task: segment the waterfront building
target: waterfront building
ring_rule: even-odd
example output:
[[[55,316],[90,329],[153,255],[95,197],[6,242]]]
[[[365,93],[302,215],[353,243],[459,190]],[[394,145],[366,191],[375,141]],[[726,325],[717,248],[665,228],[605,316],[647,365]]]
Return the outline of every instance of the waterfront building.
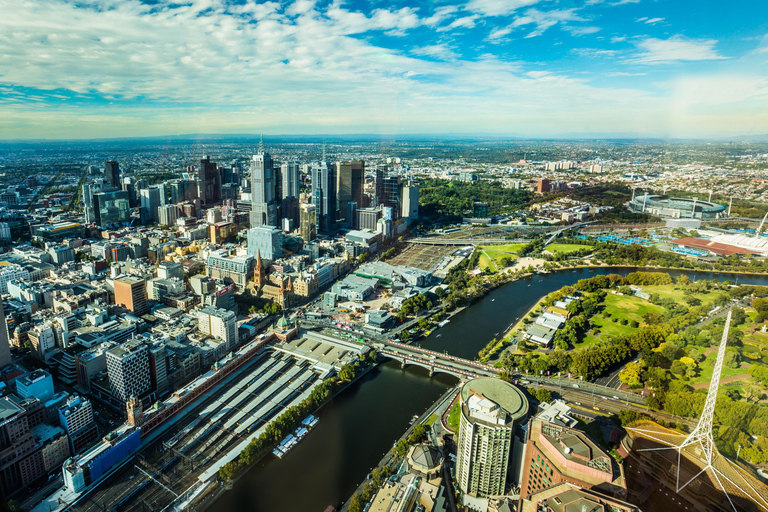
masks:
[[[513,385],[496,378],[481,378],[472,380],[462,386],[460,393],[460,422],[457,447],[456,478],[457,485],[462,492],[473,497],[482,498],[504,494],[507,487],[508,471],[512,447],[513,434],[528,414],[528,401],[521,391]]]

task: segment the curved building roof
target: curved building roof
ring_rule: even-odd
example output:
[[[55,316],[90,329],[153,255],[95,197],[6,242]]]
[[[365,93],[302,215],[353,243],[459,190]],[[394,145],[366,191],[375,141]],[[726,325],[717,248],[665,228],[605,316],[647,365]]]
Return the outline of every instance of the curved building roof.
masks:
[[[527,398],[524,395],[516,386],[497,378],[488,377],[474,379],[469,381],[462,386],[461,393],[461,403],[466,404],[470,397],[474,395],[490,401],[497,405],[508,413],[506,420],[506,426],[511,426],[511,424],[518,421],[527,415],[529,406]]]

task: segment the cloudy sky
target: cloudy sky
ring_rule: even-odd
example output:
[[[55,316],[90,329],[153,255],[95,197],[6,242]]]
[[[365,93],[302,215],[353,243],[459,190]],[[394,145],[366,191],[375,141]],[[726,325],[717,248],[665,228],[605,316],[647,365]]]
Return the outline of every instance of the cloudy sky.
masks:
[[[152,0],[0,0],[0,139],[147,136],[197,133],[342,134],[488,133],[533,137],[604,134],[675,137],[724,137],[768,133],[768,12],[762,0],[496,0],[326,1],[178,0],[172,3]]]

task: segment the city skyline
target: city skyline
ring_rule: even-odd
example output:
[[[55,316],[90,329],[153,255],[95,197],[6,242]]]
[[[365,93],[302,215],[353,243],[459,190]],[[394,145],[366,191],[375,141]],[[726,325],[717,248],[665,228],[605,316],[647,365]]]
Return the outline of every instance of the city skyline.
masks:
[[[250,2],[235,4],[212,0],[162,6],[135,1],[49,2],[43,11],[34,3],[12,5],[4,0],[6,16],[0,22],[2,33],[13,35],[0,39],[3,73],[0,77],[0,139],[62,139],[240,133],[345,134],[483,133],[534,138],[603,135],[697,138],[765,135],[768,131],[768,80],[764,79],[768,54],[768,32],[748,2],[736,2],[725,12],[713,2],[676,2],[672,5],[636,0],[574,2],[474,0],[442,3],[402,2],[389,5],[361,2]]]

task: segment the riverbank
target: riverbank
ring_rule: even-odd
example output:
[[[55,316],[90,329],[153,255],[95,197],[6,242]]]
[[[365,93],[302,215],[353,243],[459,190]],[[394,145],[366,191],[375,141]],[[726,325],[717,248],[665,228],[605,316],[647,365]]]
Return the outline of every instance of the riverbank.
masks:
[[[245,476],[255,466],[269,456],[274,446],[269,446],[250,463],[242,465],[234,475],[226,481],[203,492],[195,503],[191,503],[198,511],[204,511],[225,493],[233,488],[235,484]],[[341,394],[377,368],[377,367],[383,360],[380,356],[376,361],[372,363],[364,369],[352,379],[347,381],[334,391],[334,393],[315,409],[311,414],[319,417],[322,410],[336,397]]]
[[[438,436],[442,434],[435,431],[435,425],[439,423],[442,428],[441,417],[443,416],[446,403],[449,405],[453,403],[458,395],[460,388],[460,384],[449,389],[422,413],[405,431],[399,438],[395,440],[391,449],[386,452],[377,465],[373,467],[366,477],[344,503],[339,512],[349,512],[349,504],[353,495],[362,493],[365,487],[370,480],[371,474],[375,469],[389,466],[394,470],[398,469],[391,466],[392,463],[397,462],[399,466],[403,462],[394,454],[395,447],[400,441],[406,439],[413,431],[416,426],[422,424],[433,415],[437,416],[432,424],[432,440],[441,451],[444,451],[443,445],[437,444]]]

